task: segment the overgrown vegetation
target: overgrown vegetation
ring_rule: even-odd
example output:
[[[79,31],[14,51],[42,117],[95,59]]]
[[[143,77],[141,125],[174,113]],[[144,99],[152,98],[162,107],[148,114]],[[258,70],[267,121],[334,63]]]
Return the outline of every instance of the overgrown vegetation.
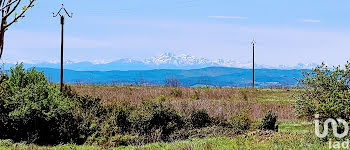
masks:
[[[175,110],[173,105],[166,100],[166,96],[161,95],[154,99],[142,100],[142,102],[136,105],[132,105],[129,103],[121,103],[109,104],[103,103],[101,99],[88,96],[83,96],[74,91],[70,86],[64,86],[63,93],[60,92],[55,84],[50,84],[42,72],[39,72],[34,69],[25,70],[22,64],[20,64],[10,70],[10,76],[3,74],[1,78],[0,123],[1,128],[0,135],[0,139],[10,139],[16,142],[34,143],[39,145],[67,143],[88,144],[104,146],[135,145],[140,145],[155,142],[163,142],[180,140],[184,140],[190,137],[204,137],[215,134],[223,134],[220,132],[232,130],[232,134],[241,133],[249,129],[250,121],[247,117],[249,112],[237,115],[233,121],[211,117],[206,110],[198,110],[194,109],[190,114],[180,111]],[[174,96],[180,96],[178,91],[174,91]],[[195,92],[195,96],[199,98],[199,92]]]
[[[45,145],[54,145],[68,143],[91,145],[85,147],[93,149],[102,147],[137,146],[160,142],[175,142],[193,139],[208,139],[220,137],[241,137],[242,141],[235,138],[233,141],[242,142],[243,138],[248,143],[251,137],[260,136],[273,140],[275,135],[281,136],[284,134],[305,134],[310,132],[303,129],[304,125],[298,125],[300,131],[289,133],[293,128],[287,123],[281,125],[282,134],[278,133],[277,119],[289,119],[293,113],[289,96],[296,92],[303,92],[296,102],[296,110],[298,115],[306,117],[314,113],[318,113],[324,117],[332,116],[339,117],[347,116],[348,94],[348,66],[343,69],[339,68],[329,69],[325,66],[316,68],[309,74],[305,73],[305,78],[299,82],[305,89],[261,89],[201,88],[161,87],[136,87],[128,86],[124,87],[88,86],[81,85],[65,86],[62,93],[58,90],[57,85],[48,83],[44,74],[33,69],[25,70],[21,64],[10,70],[9,76],[2,74],[0,81],[0,128],[0,139],[10,139],[0,141],[0,146],[13,146],[17,143]],[[90,92],[80,92],[87,87],[92,87],[103,94],[98,95]],[[274,99],[284,102],[275,104]],[[113,92],[117,92],[117,96],[112,97]],[[109,94],[109,88],[113,88]],[[210,146],[216,146],[211,142]],[[116,97],[120,95],[125,97]]]
[[[181,97],[182,95],[182,90],[179,88],[175,88],[171,90],[171,95],[175,97]]]
[[[320,114],[320,119],[329,118],[342,118],[348,120],[350,119],[350,102],[349,84],[350,80],[350,61],[343,68],[338,66],[331,68],[323,64],[315,68],[310,72],[304,72],[303,74],[304,78],[299,80],[299,85],[304,88],[303,92],[297,97],[296,105],[295,106],[297,114],[301,117],[312,119],[315,114]]]
[[[278,131],[278,126],[276,124],[277,120],[277,116],[278,117],[276,113],[271,110],[269,110],[265,115],[260,124],[259,129],[268,130],[274,130]]]
[[[249,129],[252,123],[252,122],[250,118],[248,112],[249,114],[249,109],[246,109],[246,110],[239,114],[235,115],[231,121],[230,122],[231,127],[236,130],[237,133],[241,133]]]
[[[212,121],[206,110],[196,110],[198,111],[193,111],[190,116],[190,122],[192,126],[192,127],[197,128],[201,128],[209,126],[212,122]]]
[[[20,64],[10,70],[10,76],[8,77],[3,73],[3,79],[1,83],[0,104],[0,139],[12,139],[17,142],[22,141],[27,141],[28,143],[53,144],[63,142],[74,142],[79,143],[81,139],[80,137],[81,133],[79,126],[80,118],[74,115],[73,111],[77,106],[79,104],[60,93],[56,86],[48,83],[46,78],[43,73],[32,69],[25,71],[22,64]]]

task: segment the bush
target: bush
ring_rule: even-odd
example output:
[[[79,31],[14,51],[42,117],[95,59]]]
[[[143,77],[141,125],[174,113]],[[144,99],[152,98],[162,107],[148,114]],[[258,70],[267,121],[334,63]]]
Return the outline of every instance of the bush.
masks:
[[[118,139],[126,139],[124,138],[118,138],[116,137],[122,134],[128,134],[132,127],[132,123],[129,121],[129,117],[134,108],[122,105],[120,106],[110,106],[101,108],[106,112],[102,115],[98,117],[95,118],[97,119],[90,120],[89,128],[92,133],[89,135],[91,135],[87,140],[86,144],[110,145],[111,140],[120,144],[125,144],[126,141],[122,142],[123,141],[115,141]]]
[[[0,139],[13,139],[15,142],[26,141],[30,143],[47,144],[53,144],[71,142],[77,142],[80,140],[79,119],[74,116],[72,112],[76,106],[76,103],[63,95],[54,84],[49,84],[46,78],[42,72],[39,72],[34,69],[24,70],[21,63],[14,68],[10,68],[10,77],[2,77],[0,98]]]
[[[260,124],[259,129],[266,130],[278,130],[278,126],[275,125],[277,121],[277,114],[271,110],[269,110],[265,115]]]
[[[315,68],[310,72],[303,72],[303,77],[305,78],[299,80],[299,86],[303,88],[302,93],[299,95],[297,97],[295,108],[298,116],[309,119],[312,119],[315,114],[319,114],[321,120],[328,118],[340,118],[348,120],[350,119],[350,107],[348,107],[350,104],[349,85],[350,79],[350,62],[347,62],[343,70],[339,65],[330,69],[323,63],[319,66]]]
[[[200,99],[199,92],[200,91],[195,91],[194,95],[191,97],[191,98],[195,100],[199,100]]]
[[[169,141],[169,135],[175,131],[183,127],[184,123],[180,115],[178,115],[172,107],[168,104],[164,104],[160,102],[155,102],[151,101],[149,102],[143,102],[141,106],[136,109],[131,115],[131,120],[133,124],[133,132],[138,134],[138,135],[146,137],[140,142],[145,143],[157,141]],[[155,137],[156,133],[160,137]]]
[[[196,128],[200,128],[209,126],[211,123],[212,122],[211,119],[206,110],[200,110],[196,111],[193,111],[190,116],[190,122],[192,127]]]
[[[5,140],[0,140],[0,147],[8,147],[13,145],[14,143],[11,139],[7,139]]]
[[[166,101],[166,97],[163,95],[159,95],[161,96],[157,97],[157,100],[162,102]]]
[[[249,117],[249,110],[251,109],[248,109],[246,110],[241,113],[236,115],[231,119],[230,124],[233,129],[236,130],[237,133],[241,133],[249,129],[252,122],[250,118]]]
[[[174,88],[176,89],[172,89],[170,94],[175,97],[181,97],[182,95],[182,90],[179,88]]]
[[[181,116],[177,114],[171,106],[164,104],[160,101],[156,100],[157,101],[146,101],[135,107],[132,107],[123,105],[109,106],[104,109],[108,110],[106,115],[102,115],[91,124],[91,130],[95,131],[87,140],[86,144],[94,144],[108,146],[113,146],[135,144],[144,144],[152,142],[165,141],[170,141],[170,135],[176,131],[181,129],[184,125],[184,123]]]

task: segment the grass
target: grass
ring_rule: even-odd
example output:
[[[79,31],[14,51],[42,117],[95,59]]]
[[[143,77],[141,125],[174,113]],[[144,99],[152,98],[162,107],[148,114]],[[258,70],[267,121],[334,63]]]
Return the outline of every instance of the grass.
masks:
[[[140,149],[144,150],[159,149],[159,150],[164,149],[180,149],[207,150],[216,149],[220,150],[229,149],[243,149],[241,150],[249,149],[327,149],[327,145],[321,144],[313,140],[312,138],[310,139],[304,135],[296,134],[276,134],[268,140],[264,137],[255,136],[251,137],[245,137],[239,136],[235,138],[220,137],[201,139],[193,139],[171,143],[153,143],[148,145],[142,146],[136,146],[122,147],[122,149]]]
[[[301,121],[286,121],[278,124],[279,126],[279,132],[284,133],[303,133],[305,134],[310,132],[313,128],[312,124],[311,122]]]
[[[80,145],[72,145],[74,144],[67,145],[49,146],[39,146],[31,144],[32,145],[28,145],[20,143],[18,143],[8,146],[0,146],[0,149],[3,150],[9,150],[7,149],[16,150],[72,150],[70,149],[79,150],[101,150],[106,148],[96,146]]]
[[[161,95],[165,96],[170,100],[185,100],[192,99],[195,94],[197,93],[200,99],[205,100],[215,99],[216,100],[222,100],[244,102],[260,102],[258,103],[268,102],[272,101],[274,103],[278,102],[282,103],[289,102],[293,101],[293,95],[299,91],[296,89],[281,89],[265,88],[261,89],[241,88],[221,88],[217,87],[203,88],[197,88],[181,87],[177,88],[171,87],[158,87],[136,86],[119,86],[97,85],[85,85],[77,84],[72,87],[81,94],[93,96],[98,97],[105,101],[109,103],[114,102],[129,100],[133,102],[138,102],[141,100],[154,99]],[[178,90],[182,93],[176,96],[172,94],[174,90]]]
[[[252,119],[261,119],[267,110],[271,109],[277,112],[279,119],[286,120],[296,120],[296,119],[292,104],[294,103],[293,96],[299,91],[296,89],[280,89],[266,88],[262,89],[240,88],[219,88],[215,87],[205,88],[192,88],[182,87],[178,88],[170,87],[158,87],[136,86],[118,86],[96,85],[72,85],[77,92],[83,95],[88,95],[101,98],[105,104],[110,105],[118,103],[126,103],[131,105],[135,105],[139,104],[143,101],[153,99],[158,99],[162,94],[162,100],[167,101],[174,105],[175,109],[187,113],[193,110],[203,109],[207,110],[210,116],[230,119],[235,114],[242,112],[247,108],[251,108],[250,115]]]
[[[43,149],[62,150],[74,149],[78,150],[83,149],[113,149],[120,150],[124,149],[129,150],[190,150],[215,150],[238,149],[243,149],[241,150],[250,149],[303,149],[328,149],[327,143],[323,143],[318,140],[310,134],[290,133],[269,133],[263,136],[258,134],[253,136],[241,135],[233,138],[227,137],[213,137],[201,139],[195,138],[196,139],[191,139],[169,143],[153,143],[141,146],[121,146],[113,148],[93,146],[81,145],[61,145],[52,147],[48,146],[25,145],[23,144],[15,144],[8,146],[1,146],[0,149],[26,149],[39,150]]]

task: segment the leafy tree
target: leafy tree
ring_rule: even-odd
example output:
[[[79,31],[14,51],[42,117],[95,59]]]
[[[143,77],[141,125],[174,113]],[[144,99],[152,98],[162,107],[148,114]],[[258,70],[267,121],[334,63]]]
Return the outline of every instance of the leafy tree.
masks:
[[[35,0],[28,0],[28,2],[24,2],[23,0],[0,0],[0,8],[1,16],[0,35],[0,58],[2,57],[4,45],[4,39],[5,33],[11,25],[18,21],[18,19],[23,18],[26,11],[34,6],[33,4]],[[23,4],[26,3],[28,4]]]
[[[303,88],[301,94],[297,96],[296,104],[295,107],[298,115],[305,118],[312,119],[315,114],[320,114],[320,119],[325,118],[341,118],[349,120],[350,118],[350,95],[349,91],[350,73],[350,62],[346,62],[348,63],[343,67],[338,66],[331,68],[328,67],[323,63],[319,66],[315,68],[310,72],[303,72],[303,77],[305,78],[299,80],[299,85]]]

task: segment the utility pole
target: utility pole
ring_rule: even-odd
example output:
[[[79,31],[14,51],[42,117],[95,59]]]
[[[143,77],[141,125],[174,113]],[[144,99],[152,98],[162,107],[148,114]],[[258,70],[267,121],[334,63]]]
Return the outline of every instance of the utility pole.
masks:
[[[253,49],[253,62],[252,77],[252,88],[254,88],[255,82],[255,45],[256,43],[254,39],[253,39],[252,43]]]
[[[60,90],[62,93],[63,89],[63,61],[64,61],[63,59],[64,55],[63,51],[64,47],[64,22],[65,16],[69,16],[67,17],[72,18],[73,13],[69,14],[65,8],[64,9],[64,4],[62,4],[62,8],[55,14],[56,13],[53,13],[53,17],[55,17],[60,16],[61,30],[61,60],[60,77]],[[64,11],[62,15],[61,12],[61,11]]]

